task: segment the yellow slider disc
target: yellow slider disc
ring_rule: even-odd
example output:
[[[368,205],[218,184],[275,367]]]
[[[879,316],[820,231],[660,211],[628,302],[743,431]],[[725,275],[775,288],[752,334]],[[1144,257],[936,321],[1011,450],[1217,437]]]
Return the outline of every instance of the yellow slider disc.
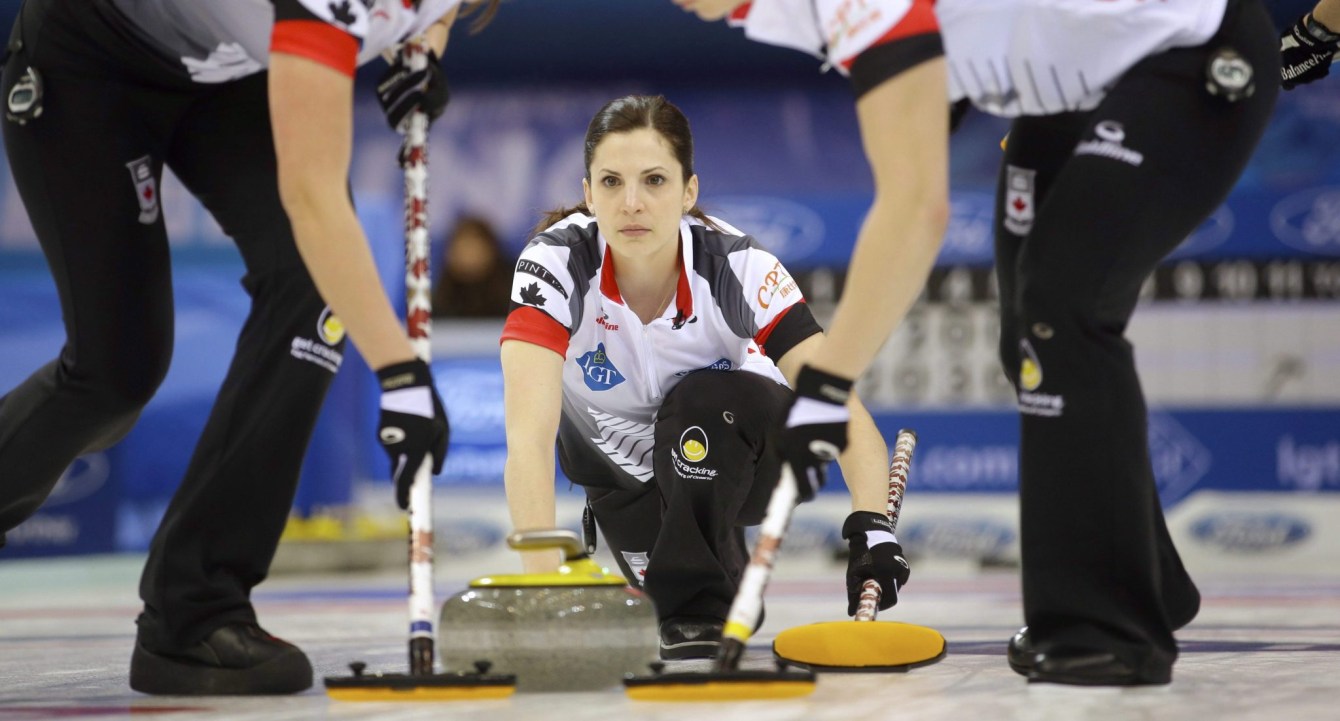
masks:
[[[939,661],[946,654],[946,642],[939,632],[928,627],[896,622],[880,622],[834,621],[811,624],[785,630],[776,636],[773,646],[774,655],[782,660],[804,665],[817,670],[850,671],[902,671]]]

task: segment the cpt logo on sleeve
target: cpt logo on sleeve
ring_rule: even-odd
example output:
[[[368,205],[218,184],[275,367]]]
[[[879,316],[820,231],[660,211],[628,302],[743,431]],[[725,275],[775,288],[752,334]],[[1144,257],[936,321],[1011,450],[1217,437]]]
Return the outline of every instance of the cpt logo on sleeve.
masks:
[[[586,353],[576,359],[577,364],[583,371],[583,378],[586,385],[593,391],[602,391],[609,390],[626,380],[610,360],[602,342],[595,350]]]
[[[768,309],[779,293],[784,299],[797,289],[796,283],[782,266],[781,261],[777,261],[773,267],[765,276],[763,282],[759,287],[756,295],[756,299],[761,308]]]

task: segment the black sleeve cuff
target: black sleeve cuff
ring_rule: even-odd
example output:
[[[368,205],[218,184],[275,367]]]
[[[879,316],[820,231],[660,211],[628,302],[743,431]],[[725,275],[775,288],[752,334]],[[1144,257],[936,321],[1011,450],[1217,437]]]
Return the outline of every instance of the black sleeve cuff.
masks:
[[[812,336],[823,332],[806,303],[796,303],[789,308],[779,320],[767,338],[766,345],[763,349],[764,354],[773,359],[779,359],[801,342]]]
[[[938,31],[902,38],[873,46],[857,56],[850,69],[850,79],[855,95],[858,99],[885,81],[921,63],[944,55],[942,39]]]

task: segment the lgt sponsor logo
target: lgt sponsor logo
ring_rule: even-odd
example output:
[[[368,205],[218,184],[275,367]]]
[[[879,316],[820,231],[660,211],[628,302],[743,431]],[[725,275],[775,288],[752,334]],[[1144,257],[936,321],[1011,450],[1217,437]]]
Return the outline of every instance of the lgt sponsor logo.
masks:
[[[972,558],[999,558],[1016,540],[1017,536],[1014,529],[998,521],[988,518],[929,518],[907,524],[901,540],[906,548],[933,555]]]
[[[1271,212],[1270,220],[1272,229],[1277,239],[1289,246],[1304,252],[1327,255],[1340,255],[1340,187],[1322,187],[1299,192],[1280,201]]]
[[[582,370],[585,384],[593,391],[606,391],[623,382],[625,378],[617,369],[607,354],[604,345],[600,342],[595,350],[585,353],[577,359],[577,364]]]
[[[1241,552],[1263,552],[1277,550],[1300,543],[1311,535],[1311,527],[1304,519],[1280,513],[1224,513],[1205,517],[1193,523],[1191,530],[1194,537],[1200,542],[1226,551]]]
[[[1297,444],[1292,436],[1283,436],[1277,440],[1277,475],[1280,485],[1301,490],[1315,491],[1328,487],[1340,487],[1340,441],[1333,440],[1322,444]]]

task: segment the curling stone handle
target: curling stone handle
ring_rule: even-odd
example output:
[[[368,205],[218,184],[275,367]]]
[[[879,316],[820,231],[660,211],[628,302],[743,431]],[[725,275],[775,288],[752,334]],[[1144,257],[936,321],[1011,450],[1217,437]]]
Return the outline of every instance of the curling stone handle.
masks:
[[[583,559],[587,557],[582,540],[577,533],[566,529],[540,529],[513,533],[506,538],[509,548],[520,551],[544,550],[557,548],[562,552],[565,562]]]

